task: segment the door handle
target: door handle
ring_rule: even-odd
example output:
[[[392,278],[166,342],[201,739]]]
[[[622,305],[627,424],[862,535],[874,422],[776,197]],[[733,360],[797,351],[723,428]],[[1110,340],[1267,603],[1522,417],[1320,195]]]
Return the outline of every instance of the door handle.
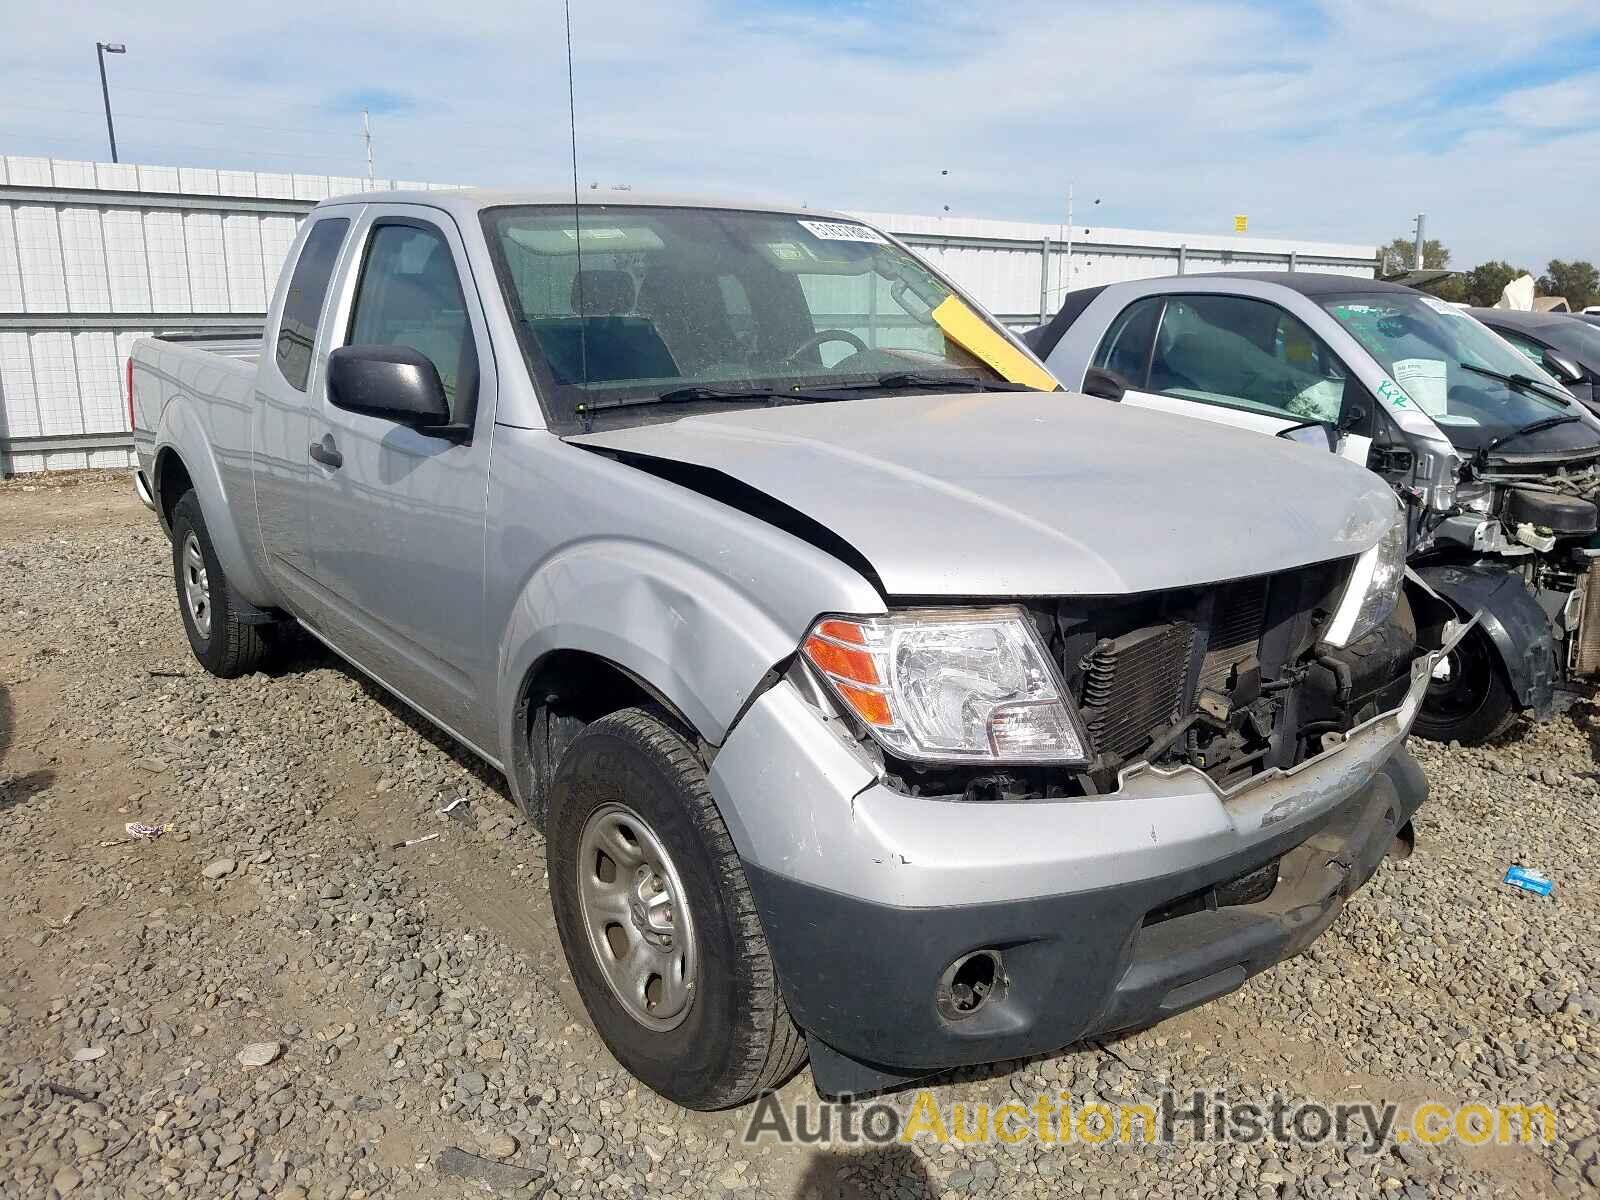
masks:
[[[309,447],[309,454],[312,459],[332,469],[337,469],[342,466],[343,458],[334,441],[331,434],[326,434],[320,442],[312,442]]]

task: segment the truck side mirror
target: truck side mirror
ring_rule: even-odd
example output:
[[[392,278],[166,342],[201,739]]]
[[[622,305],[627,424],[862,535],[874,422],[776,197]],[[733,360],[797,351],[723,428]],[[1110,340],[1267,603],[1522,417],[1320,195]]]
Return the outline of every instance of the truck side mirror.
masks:
[[[1084,394],[1117,402],[1121,401],[1128,388],[1127,382],[1115,372],[1092,366],[1086,371],[1081,390]]]
[[[1541,365],[1560,382],[1568,386],[1582,382],[1586,376],[1583,371],[1575,362],[1547,348],[1541,356]]]
[[[330,403],[342,409],[377,416],[422,429],[449,425],[450,415],[448,402],[435,364],[423,353],[405,345],[354,345],[333,350],[328,359],[327,390]]]

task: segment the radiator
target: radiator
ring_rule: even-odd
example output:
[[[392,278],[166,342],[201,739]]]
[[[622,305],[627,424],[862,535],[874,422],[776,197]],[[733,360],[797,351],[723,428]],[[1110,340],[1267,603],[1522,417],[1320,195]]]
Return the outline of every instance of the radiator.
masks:
[[[1577,641],[1573,673],[1580,676],[1588,676],[1600,672],[1600,561],[1591,565],[1581,585],[1584,590],[1584,608]]]

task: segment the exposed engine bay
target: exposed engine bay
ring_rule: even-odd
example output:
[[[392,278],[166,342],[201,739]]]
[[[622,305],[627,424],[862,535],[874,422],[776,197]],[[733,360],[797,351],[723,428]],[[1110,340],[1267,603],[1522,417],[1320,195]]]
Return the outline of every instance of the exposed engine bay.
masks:
[[[1579,662],[1576,637],[1582,623],[1592,564],[1600,554],[1595,544],[1600,493],[1600,459],[1541,461],[1529,456],[1485,460],[1481,455],[1464,465],[1456,493],[1456,506],[1445,514],[1420,509],[1414,549],[1417,560],[1460,557],[1464,553],[1518,573],[1545,613],[1558,645],[1566,644],[1558,665],[1569,671],[1587,671],[1599,664]]]
[[[1351,727],[1401,703],[1419,636],[1411,606],[1403,597],[1387,624],[1341,650],[1318,644],[1349,573],[1349,562],[1336,562],[1208,586],[1137,596],[1024,602],[1079,709],[1094,752],[1088,767],[933,767],[883,757],[886,781],[912,794],[951,796],[981,801],[1105,794],[1116,790],[1119,771],[1142,761],[1167,768],[1186,764],[1206,773],[1220,787],[1229,788],[1264,770],[1290,767],[1336,744]]]

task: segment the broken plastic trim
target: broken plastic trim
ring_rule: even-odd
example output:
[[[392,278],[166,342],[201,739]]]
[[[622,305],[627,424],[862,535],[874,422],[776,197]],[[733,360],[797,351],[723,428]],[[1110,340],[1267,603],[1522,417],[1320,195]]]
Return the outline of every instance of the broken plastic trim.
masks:
[[[765,492],[715,469],[668,459],[579,442],[570,442],[574,446],[607,457],[718,502],[790,534],[857,571],[882,596],[888,595],[875,568],[861,552],[828,527]]]

